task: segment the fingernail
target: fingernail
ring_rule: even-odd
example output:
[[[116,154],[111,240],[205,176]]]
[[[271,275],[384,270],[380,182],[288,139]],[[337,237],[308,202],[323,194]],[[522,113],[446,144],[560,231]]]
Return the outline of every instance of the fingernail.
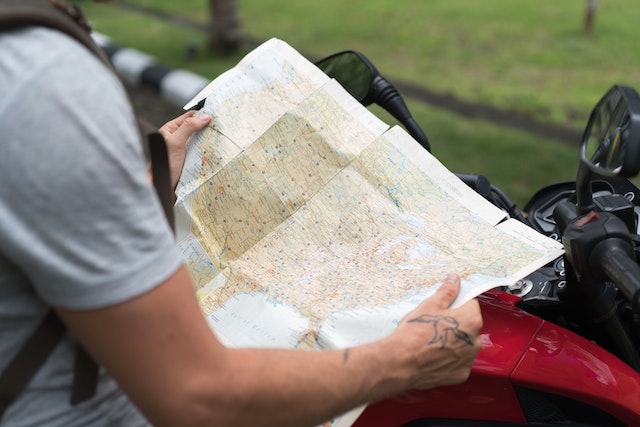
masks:
[[[210,119],[210,116],[205,112],[201,110],[194,115],[197,117],[202,121],[206,121]]]
[[[456,281],[457,277],[457,275],[453,274],[448,274],[446,281],[451,282],[452,282]]]

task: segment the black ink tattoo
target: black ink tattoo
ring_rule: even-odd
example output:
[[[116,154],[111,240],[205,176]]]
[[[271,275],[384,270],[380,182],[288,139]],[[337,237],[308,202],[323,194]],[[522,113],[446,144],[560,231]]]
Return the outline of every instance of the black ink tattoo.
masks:
[[[460,340],[473,347],[473,342],[467,333],[459,329],[459,323],[455,318],[447,316],[442,316],[422,315],[416,318],[408,320],[409,323],[418,323],[433,324],[435,337],[427,344],[431,345],[440,343],[442,349],[445,347],[449,338],[449,333],[453,334],[455,338]]]
[[[350,356],[350,349],[348,348],[343,351],[343,364],[346,364]]]

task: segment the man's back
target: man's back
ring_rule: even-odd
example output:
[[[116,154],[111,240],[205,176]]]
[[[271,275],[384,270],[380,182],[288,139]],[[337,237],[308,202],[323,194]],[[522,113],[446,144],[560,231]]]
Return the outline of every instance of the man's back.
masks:
[[[169,230],[146,179],[144,159],[133,117],[120,83],[86,48],[59,32],[42,28],[28,28],[0,34],[0,89],[0,127],[3,136],[0,145],[0,255],[0,371],[34,329],[50,305],[75,309],[94,308],[127,300],[155,286],[158,278],[169,274],[179,265],[179,258],[174,252]],[[114,382],[102,370],[96,398],[76,406],[69,406],[75,345],[68,337],[57,348],[29,386],[3,416],[3,425],[134,425],[146,423]],[[140,242],[154,242],[154,249],[140,247]]]

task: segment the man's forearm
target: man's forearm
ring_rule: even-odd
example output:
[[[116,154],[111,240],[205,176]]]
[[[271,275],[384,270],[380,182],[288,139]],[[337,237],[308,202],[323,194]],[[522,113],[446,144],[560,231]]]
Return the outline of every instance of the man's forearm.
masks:
[[[388,348],[387,341],[339,351],[306,352],[287,350],[229,350],[226,366],[221,367],[219,376],[212,376],[210,386],[202,388],[200,396],[194,399],[203,418],[214,417],[216,426],[314,426],[362,404],[395,394],[405,389],[407,381],[402,378],[400,363],[394,355],[394,349]],[[212,400],[211,395],[218,395]]]

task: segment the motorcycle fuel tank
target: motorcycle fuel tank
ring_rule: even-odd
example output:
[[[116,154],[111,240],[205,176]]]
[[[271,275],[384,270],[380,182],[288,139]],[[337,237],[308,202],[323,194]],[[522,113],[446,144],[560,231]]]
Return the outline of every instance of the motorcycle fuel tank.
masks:
[[[400,426],[412,422],[411,426],[432,425],[428,423],[421,425],[419,420],[480,420],[511,423],[521,425],[532,422],[542,425],[558,412],[570,419],[587,419],[583,425],[632,426],[640,425],[640,375],[617,358],[595,344],[566,329],[523,311],[515,305],[520,298],[497,290],[492,290],[478,297],[482,310],[484,325],[481,335],[483,347],[475,362],[469,379],[463,384],[422,391],[413,391],[369,405],[353,427]],[[540,399],[549,400],[550,404],[540,409]],[[596,417],[603,420],[591,424]]]

